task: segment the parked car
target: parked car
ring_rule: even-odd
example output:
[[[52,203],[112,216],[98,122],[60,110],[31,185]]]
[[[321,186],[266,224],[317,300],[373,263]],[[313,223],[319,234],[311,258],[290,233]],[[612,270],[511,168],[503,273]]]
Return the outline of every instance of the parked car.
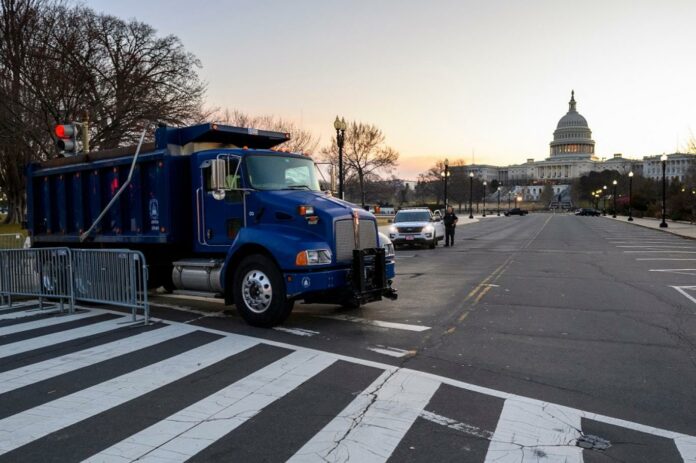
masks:
[[[444,223],[439,215],[434,214],[428,209],[402,209],[395,215],[394,222],[389,231],[389,237],[397,248],[402,245],[416,245],[427,246],[432,249],[435,248],[440,240],[444,239],[445,231]]]
[[[579,208],[575,213],[575,215],[580,216],[600,216],[601,214],[602,213],[598,210],[593,208]]]
[[[513,208],[504,212],[504,215],[507,216],[516,215],[523,216],[528,214],[528,211],[520,209],[521,208]]]

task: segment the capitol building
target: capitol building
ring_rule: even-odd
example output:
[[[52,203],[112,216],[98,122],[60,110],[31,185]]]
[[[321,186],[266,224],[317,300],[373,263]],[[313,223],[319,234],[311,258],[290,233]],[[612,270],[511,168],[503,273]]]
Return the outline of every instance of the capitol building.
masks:
[[[554,193],[561,193],[567,189],[570,181],[594,171],[599,172],[606,170],[616,171],[622,175],[632,171],[636,174],[655,179],[661,179],[660,154],[637,159],[624,158],[621,154],[615,154],[609,159],[599,159],[595,153],[595,142],[592,138],[592,132],[586,119],[578,112],[574,92],[572,90],[567,114],[561,117],[553,134],[553,139],[550,143],[548,158],[537,161],[531,158],[522,164],[499,166],[475,164],[462,167],[466,175],[473,172],[475,176],[489,182],[496,180],[507,187],[518,190],[522,189],[526,200],[537,200],[545,183],[554,184]],[[673,153],[668,155],[667,166],[667,178],[682,181],[689,167],[696,163],[696,154]]]

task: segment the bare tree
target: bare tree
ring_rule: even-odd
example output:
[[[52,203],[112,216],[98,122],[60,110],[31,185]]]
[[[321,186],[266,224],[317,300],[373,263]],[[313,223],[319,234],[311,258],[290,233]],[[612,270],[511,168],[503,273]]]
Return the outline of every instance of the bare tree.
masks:
[[[290,140],[278,146],[280,148],[286,149],[292,152],[311,154],[317,150],[319,143],[319,139],[311,132],[298,126],[293,121],[270,115],[253,116],[238,110],[233,110],[225,109],[224,111],[214,110],[208,118],[216,121],[222,123],[240,127],[251,127],[259,129],[290,133]]]
[[[344,157],[344,168],[346,177],[353,176],[357,179],[360,195],[360,201],[364,208],[366,201],[366,181],[382,172],[388,174],[394,169],[398,162],[399,154],[396,150],[385,145],[385,137],[382,131],[376,125],[353,121],[349,123],[345,134]],[[337,166],[338,162],[338,148],[334,137],[331,146],[324,149],[323,153],[326,160]]]
[[[15,222],[23,219],[25,183],[22,173],[26,163],[51,158],[58,154],[54,148],[53,127],[56,123],[75,121],[89,113],[91,146],[96,149],[109,148],[133,143],[142,128],[155,121],[182,124],[199,119],[205,87],[196,74],[200,64],[193,55],[185,51],[179,39],[174,36],[158,37],[152,27],[134,20],[126,21],[82,7],[69,8],[51,0],[0,0],[0,134],[0,187],[7,195],[11,211],[6,220]]]

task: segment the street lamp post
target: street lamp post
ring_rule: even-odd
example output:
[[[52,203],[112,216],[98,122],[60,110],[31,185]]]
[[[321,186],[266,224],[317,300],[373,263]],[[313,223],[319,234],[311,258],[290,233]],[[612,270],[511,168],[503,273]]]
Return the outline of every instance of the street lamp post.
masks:
[[[509,191],[508,194],[508,210],[511,209],[511,193],[513,192]]]
[[[448,203],[448,178],[450,174],[449,172],[448,165],[448,159],[445,159],[444,164],[444,170],[441,174],[444,180],[444,201],[445,209],[447,209]]]
[[[500,216],[500,195],[501,189],[500,185],[497,189],[497,216]]]
[[[339,198],[344,200],[344,180],[343,157],[343,150],[345,139],[345,132],[347,125],[344,118],[340,119],[337,115],[333,125],[336,131],[336,139],[338,150],[339,160],[338,158],[339,168]]]
[[[613,180],[612,184],[613,186],[613,210],[612,217],[614,218],[618,217],[616,215],[616,200],[617,180]]]
[[[603,192],[603,210],[602,215],[605,216],[606,216],[606,208],[607,190],[607,186],[605,185],[604,184],[602,194]]]
[[[470,181],[470,192],[469,205],[469,209],[470,215],[469,213],[469,218],[472,219],[474,218],[473,213],[473,201],[472,203],[473,195],[473,183],[474,173],[470,171],[469,175]]]
[[[664,153],[660,158],[662,165],[662,221],[660,224],[660,228],[667,228],[668,226],[665,219],[666,219],[666,165],[667,157]]]
[[[486,189],[487,183],[485,180],[483,183],[483,212],[482,216],[485,217],[486,217]]]
[[[633,221],[632,212],[632,179],[634,175],[632,171],[628,173],[629,181],[629,194],[628,215],[628,221]]]
[[[514,201],[514,207],[517,208],[517,205],[518,197],[516,194]]]

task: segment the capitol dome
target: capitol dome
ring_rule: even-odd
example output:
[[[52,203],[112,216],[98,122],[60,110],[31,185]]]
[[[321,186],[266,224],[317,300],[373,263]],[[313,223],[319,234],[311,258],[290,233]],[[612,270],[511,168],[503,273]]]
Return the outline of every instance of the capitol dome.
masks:
[[[554,138],[550,145],[550,154],[552,158],[556,158],[560,157],[567,158],[592,159],[594,154],[595,142],[591,139],[592,134],[586,119],[576,111],[576,102],[574,96],[574,91],[572,91],[568,112],[560,119],[554,132]]]

